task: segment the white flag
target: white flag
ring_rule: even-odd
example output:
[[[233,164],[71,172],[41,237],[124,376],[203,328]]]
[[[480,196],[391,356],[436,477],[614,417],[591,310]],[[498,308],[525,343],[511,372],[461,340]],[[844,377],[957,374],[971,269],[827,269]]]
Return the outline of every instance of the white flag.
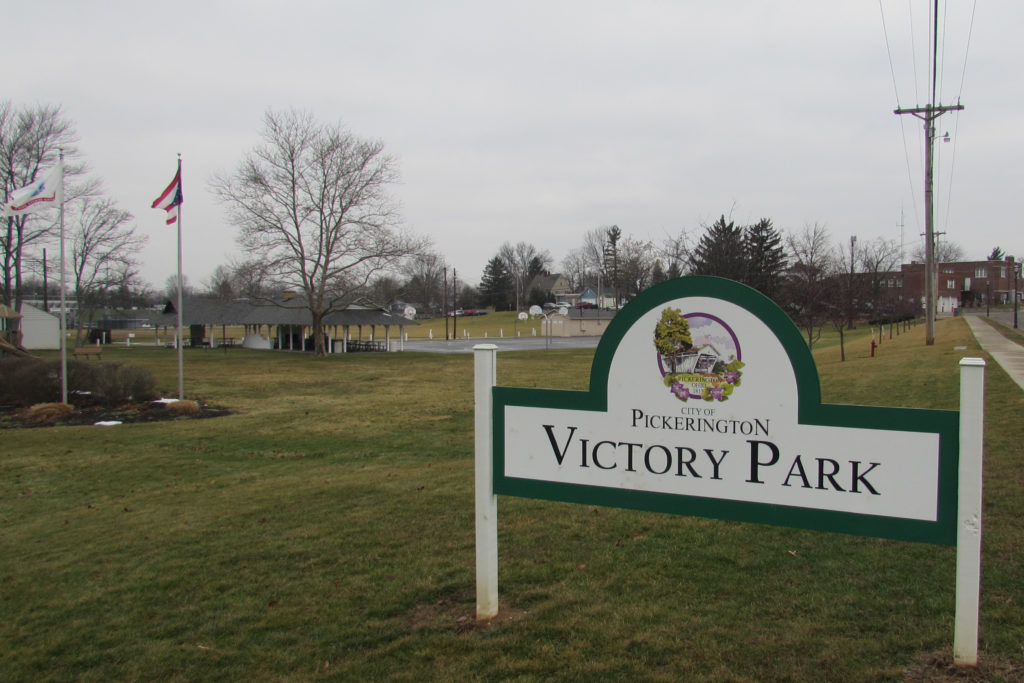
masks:
[[[59,206],[63,198],[62,193],[62,164],[58,163],[46,176],[26,186],[12,192],[8,197],[8,202],[3,205],[0,214],[8,216],[16,216],[44,210],[53,206]]]

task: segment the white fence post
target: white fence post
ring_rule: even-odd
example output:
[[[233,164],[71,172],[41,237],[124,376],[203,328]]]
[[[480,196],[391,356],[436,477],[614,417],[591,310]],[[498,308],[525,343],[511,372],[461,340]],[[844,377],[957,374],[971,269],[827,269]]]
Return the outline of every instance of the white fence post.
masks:
[[[496,383],[496,344],[479,344],[474,347],[475,439],[475,520],[476,542],[476,619],[488,619],[496,617],[498,610],[497,498],[493,490],[493,460],[492,455],[493,433],[492,408],[492,388]]]
[[[983,438],[984,432],[984,378],[985,360],[980,358],[965,358],[960,361],[960,427],[956,567],[956,603],[954,645],[954,664],[976,667],[978,660],[978,635],[981,567]]]

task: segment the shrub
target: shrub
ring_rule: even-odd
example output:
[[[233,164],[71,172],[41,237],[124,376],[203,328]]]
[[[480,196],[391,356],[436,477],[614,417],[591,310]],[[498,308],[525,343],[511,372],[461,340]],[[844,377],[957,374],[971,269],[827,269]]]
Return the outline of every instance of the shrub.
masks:
[[[0,362],[0,404],[21,407],[60,399],[60,377],[58,365],[34,359],[14,358],[2,358]]]
[[[148,370],[132,366],[113,364],[106,364],[97,373],[95,391],[106,405],[113,406],[133,401],[147,401],[157,398],[157,393],[152,375]]]
[[[175,417],[184,416],[193,416],[199,413],[199,406],[196,401],[188,400],[180,400],[166,405],[166,409],[167,413]]]
[[[102,367],[94,363],[74,360],[70,360],[67,367],[69,400],[73,400],[80,405],[95,402],[96,398],[91,396],[96,391],[98,375]]]
[[[80,405],[99,403],[114,406],[131,401],[144,402],[157,398],[154,379],[149,371],[142,368],[117,364],[103,364],[69,361],[67,371],[69,400],[73,400]],[[0,405],[23,407],[59,400],[61,392],[60,363],[20,358],[2,358],[0,362]]]
[[[27,418],[32,422],[39,424],[52,424],[64,417],[74,412],[74,407],[65,403],[51,403],[39,403],[31,406],[28,411]]]

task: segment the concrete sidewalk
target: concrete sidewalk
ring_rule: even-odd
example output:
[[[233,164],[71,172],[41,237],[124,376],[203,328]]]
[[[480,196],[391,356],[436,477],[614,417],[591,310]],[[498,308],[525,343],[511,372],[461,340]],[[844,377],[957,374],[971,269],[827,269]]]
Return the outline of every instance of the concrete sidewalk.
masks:
[[[979,344],[1006,372],[1020,387],[1024,390],[1024,347],[1006,338],[984,320],[976,315],[965,315],[964,317]]]

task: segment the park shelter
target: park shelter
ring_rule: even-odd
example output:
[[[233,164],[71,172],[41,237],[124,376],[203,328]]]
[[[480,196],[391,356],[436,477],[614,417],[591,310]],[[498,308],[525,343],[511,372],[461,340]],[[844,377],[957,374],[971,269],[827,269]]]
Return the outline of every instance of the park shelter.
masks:
[[[240,299],[227,301],[192,297],[183,300],[182,317],[186,345],[213,347],[235,343],[227,334],[227,327],[241,327],[245,330],[242,345],[248,348],[258,348],[299,351],[313,349],[312,315],[299,299],[292,298],[276,302]],[[342,309],[329,314],[324,318],[325,348],[330,352],[369,351],[393,350],[395,340],[401,344],[405,326],[418,324],[404,317],[370,305],[353,303]],[[162,338],[173,343],[177,320],[176,310],[173,302],[167,302],[162,313],[151,318],[158,344]]]

